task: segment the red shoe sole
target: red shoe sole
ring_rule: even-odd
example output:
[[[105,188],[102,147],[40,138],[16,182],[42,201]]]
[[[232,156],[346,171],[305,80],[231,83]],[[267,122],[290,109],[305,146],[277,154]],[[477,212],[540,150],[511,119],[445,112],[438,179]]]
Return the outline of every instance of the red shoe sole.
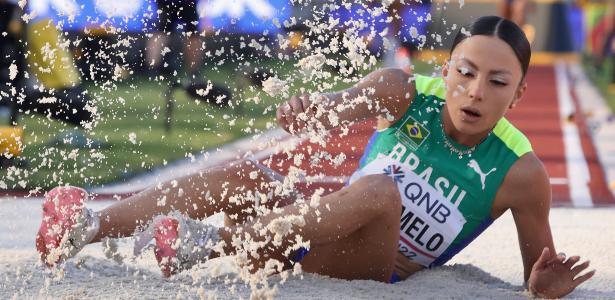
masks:
[[[48,262],[47,257],[52,249],[58,248],[63,235],[75,222],[74,217],[78,211],[82,210],[84,201],[88,196],[87,192],[81,188],[69,186],[62,186],[55,188],[48,192],[43,203],[43,219],[39,227],[36,239],[36,249],[40,254],[41,260],[49,266],[56,265],[59,261],[52,262]],[[53,228],[55,225],[59,225],[59,228]]]
[[[178,269],[177,264],[177,250],[172,247],[175,244],[178,237],[178,227],[179,223],[178,220],[171,218],[166,218],[161,220],[160,220],[155,224],[154,235],[156,247],[154,252],[160,268],[165,277],[169,277],[177,272]]]

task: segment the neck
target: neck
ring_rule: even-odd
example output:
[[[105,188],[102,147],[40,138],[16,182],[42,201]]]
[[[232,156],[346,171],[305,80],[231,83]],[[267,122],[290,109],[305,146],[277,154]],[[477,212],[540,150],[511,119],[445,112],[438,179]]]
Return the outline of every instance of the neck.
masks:
[[[465,134],[457,130],[453,124],[451,119],[450,114],[446,105],[444,105],[443,110],[441,114],[441,118],[443,129],[446,135],[457,143],[468,147],[472,147],[480,143],[489,135],[490,129],[480,133],[476,134]]]

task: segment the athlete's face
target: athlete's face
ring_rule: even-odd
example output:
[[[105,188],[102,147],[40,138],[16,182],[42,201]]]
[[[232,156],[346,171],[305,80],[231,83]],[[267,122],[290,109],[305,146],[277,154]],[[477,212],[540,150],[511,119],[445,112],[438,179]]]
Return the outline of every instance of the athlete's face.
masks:
[[[526,88],[525,80],[522,81],[522,70],[521,65],[512,49],[507,43],[496,37],[477,35],[468,38],[458,44],[452,53],[451,60],[444,66],[442,74],[447,86],[446,103],[449,116],[456,130],[462,134],[471,135],[481,134],[490,131],[509,108],[513,108],[520,99]]]

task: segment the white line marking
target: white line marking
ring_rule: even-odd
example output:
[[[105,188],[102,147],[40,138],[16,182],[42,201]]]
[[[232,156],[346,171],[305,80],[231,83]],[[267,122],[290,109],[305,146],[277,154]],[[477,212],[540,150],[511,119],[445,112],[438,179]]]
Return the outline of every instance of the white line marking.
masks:
[[[587,77],[582,67],[578,64],[571,64],[570,67],[571,72],[575,78],[575,89],[576,95],[582,95],[583,99],[580,103],[584,112],[587,112],[588,125],[593,125],[595,129],[590,131],[590,135],[592,139],[597,152],[601,167],[604,172],[607,184],[611,183],[610,188],[611,194],[615,197],[615,159],[615,122],[609,122],[609,118],[614,114],[606,103],[606,101],[597,88],[591,82]]]
[[[350,176],[311,176],[307,178],[301,178],[307,182],[330,183],[345,183],[349,180]]]
[[[578,129],[575,123],[566,121],[568,116],[575,113],[575,108],[571,96],[569,82],[566,73],[565,65],[561,62],[555,64],[555,75],[556,79],[560,118],[563,134],[564,148],[566,159],[566,169],[569,180],[569,185],[571,200],[575,207],[592,207],[593,205],[588,185],[590,180],[589,169],[581,146],[581,142]]]
[[[243,158],[261,159],[266,157],[273,153],[300,143],[307,138],[303,137],[292,136],[281,129],[274,129],[263,133],[245,137],[232,143],[194,155],[190,158],[183,159],[169,164],[163,167],[159,167],[149,172],[138,175],[126,182],[115,184],[105,185],[90,190],[98,194],[123,194],[137,192],[165,181],[194,173],[219,164]]]
[[[555,178],[550,178],[550,181],[551,185],[565,185],[569,183],[568,178],[554,177]]]

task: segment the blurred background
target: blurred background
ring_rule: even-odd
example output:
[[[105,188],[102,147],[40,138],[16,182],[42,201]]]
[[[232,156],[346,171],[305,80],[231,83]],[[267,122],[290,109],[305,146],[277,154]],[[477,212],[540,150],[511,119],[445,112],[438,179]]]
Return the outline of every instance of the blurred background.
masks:
[[[36,193],[64,183],[89,187],[123,181],[176,160],[189,158],[244,136],[257,134],[275,128],[275,106],[291,94],[334,90],[346,87],[368,72],[383,66],[394,66],[427,74],[438,72],[456,31],[478,16],[498,14],[517,22],[532,42],[534,64],[547,64],[557,60],[580,61],[615,109],[615,69],[613,65],[615,46],[615,4],[610,1],[506,0],[366,1],[362,2],[281,0],[26,0],[0,0],[0,189]],[[271,78],[281,79],[283,92],[263,91],[263,83]]]

